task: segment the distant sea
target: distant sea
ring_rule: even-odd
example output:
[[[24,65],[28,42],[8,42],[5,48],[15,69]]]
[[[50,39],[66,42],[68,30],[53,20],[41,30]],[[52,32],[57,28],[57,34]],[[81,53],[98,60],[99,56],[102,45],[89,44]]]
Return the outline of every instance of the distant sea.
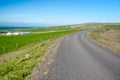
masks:
[[[15,29],[19,29],[32,28],[39,28],[37,27],[0,27],[0,30],[10,30]]]

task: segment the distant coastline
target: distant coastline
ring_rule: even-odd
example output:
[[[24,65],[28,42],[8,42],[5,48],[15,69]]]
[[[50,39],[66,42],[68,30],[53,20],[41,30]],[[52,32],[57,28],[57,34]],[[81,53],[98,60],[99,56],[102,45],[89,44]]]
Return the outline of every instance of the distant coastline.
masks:
[[[0,27],[0,30],[10,30],[15,29],[19,29],[32,28],[41,28],[39,27]]]

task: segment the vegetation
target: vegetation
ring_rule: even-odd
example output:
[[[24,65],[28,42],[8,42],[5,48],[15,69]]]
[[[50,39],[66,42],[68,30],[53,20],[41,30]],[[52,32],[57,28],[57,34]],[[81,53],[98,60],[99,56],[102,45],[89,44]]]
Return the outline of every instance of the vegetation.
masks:
[[[100,28],[96,28],[98,29],[92,31],[92,32],[89,33],[89,37],[93,40],[99,43],[103,46],[108,48],[118,53],[120,53],[120,38],[119,40],[120,36],[120,25],[107,25]]]
[[[46,40],[54,37],[54,36],[58,37],[56,36],[61,35],[74,31],[75,30],[67,29],[64,27],[53,27],[51,28],[42,28],[37,30],[35,27],[35,31],[40,31],[38,32],[45,31],[43,32],[47,31],[45,32],[50,31],[55,31],[57,32],[42,33],[43,34],[39,33],[34,34],[20,35],[15,35],[17,36],[13,35],[11,36],[1,35],[0,38],[0,43],[1,41],[0,46],[0,55],[3,54],[13,51],[20,49],[23,47],[27,46],[26,45],[34,44],[44,41],[42,40]],[[34,29],[27,29],[27,31],[29,31],[33,30],[34,32]],[[55,29],[57,28],[57,30]],[[63,30],[64,28],[64,32]],[[59,29],[59,33],[58,31]],[[24,32],[24,29],[23,30]]]
[[[120,29],[120,25],[109,25],[102,27],[106,30],[115,29]]]
[[[24,35],[8,36],[0,36],[0,47],[1,51],[0,49],[1,54],[5,54],[5,53],[9,52],[23,48],[25,48],[25,46],[30,46],[30,45],[32,46],[36,44],[37,46],[32,49],[28,52],[24,52],[24,53],[18,56],[17,57],[5,62],[5,63],[0,64],[0,80],[21,80],[28,79],[29,77],[30,72],[37,63],[42,61],[43,60],[39,58],[43,55],[44,55],[44,53],[51,44],[58,38],[62,36],[73,32],[80,31],[80,29],[71,29],[73,30],[68,29],[70,30],[56,32],[46,33],[40,33]]]

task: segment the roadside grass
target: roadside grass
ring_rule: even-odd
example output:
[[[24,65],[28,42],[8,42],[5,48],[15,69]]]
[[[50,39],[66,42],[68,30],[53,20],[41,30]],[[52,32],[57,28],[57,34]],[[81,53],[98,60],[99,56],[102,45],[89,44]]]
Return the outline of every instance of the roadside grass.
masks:
[[[34,42],[36,41],[37,43],[37,44],[35,43],[37,46],[32,49],[29,51],[20,55],[15,58],[11,59],[11,60],[4,63],[0,65],[0,80],[28,80],[29,78],[29,76],[27,76],[31,73],[30,72],[33,68],[38,62],[42,62],[45,61],[40,58],[41,57],[42,57],[49,46],[58,38],[67,34],[74,32],[80,31],[80,29],[76,29],[72,30],[58,32],[54,32],[49,34],[44,33],[46,34],[42,34],[42,36],[47,35],[45,38],[43,38],[39,35],[41,34],[33,34],[39,36],[35,41],[34,39]],[[32,37],[30,38],[35,39],[36,38]],[[20,40],[18,39],[17,39],[18,41]],[[16,37],[15,35],[14,37]],[[38,39],[39,37],[39,41]]]
[[[27,53],[25,53],[12,60],[5,63],[1,65],[0,70],[0,80],[5,80],[3,79],[12,80],[24,80],[25,78],[30,72],[35,65],[37,63],[42,61],[43,60],[38,60],[38,57],[41,57],[46,50],[48,46],[53,42],[50,41],[45,41],[43,46],[38,45],[38,47],[35,47],[37,48],[31,50]]]
[[[108,48],[117,53],[120,53],[120,25],[106,25],[108,26],[104,26],[100,28],[95,29],[97,30],[93,30],[93,31],[88,33],[88,35],[90,38],[98,43],[99,43],[103,46]]]

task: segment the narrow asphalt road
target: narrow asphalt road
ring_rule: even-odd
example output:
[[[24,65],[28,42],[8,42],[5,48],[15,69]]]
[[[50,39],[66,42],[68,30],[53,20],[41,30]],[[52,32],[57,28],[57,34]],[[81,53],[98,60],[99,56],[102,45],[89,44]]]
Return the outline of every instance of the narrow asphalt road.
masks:
[[[56,58],[55,71],[55,78],[51,79],[50,79],[50,75],[48,80],[120,80],[120,57],[116,55],[112,52],[107,50],[92,42],[88,39],[86,38],[86,34],[87,30],[85,31],[84,31],[70,35],[66,37],[65,38],[62,42],[58,50],[58,53]]]

